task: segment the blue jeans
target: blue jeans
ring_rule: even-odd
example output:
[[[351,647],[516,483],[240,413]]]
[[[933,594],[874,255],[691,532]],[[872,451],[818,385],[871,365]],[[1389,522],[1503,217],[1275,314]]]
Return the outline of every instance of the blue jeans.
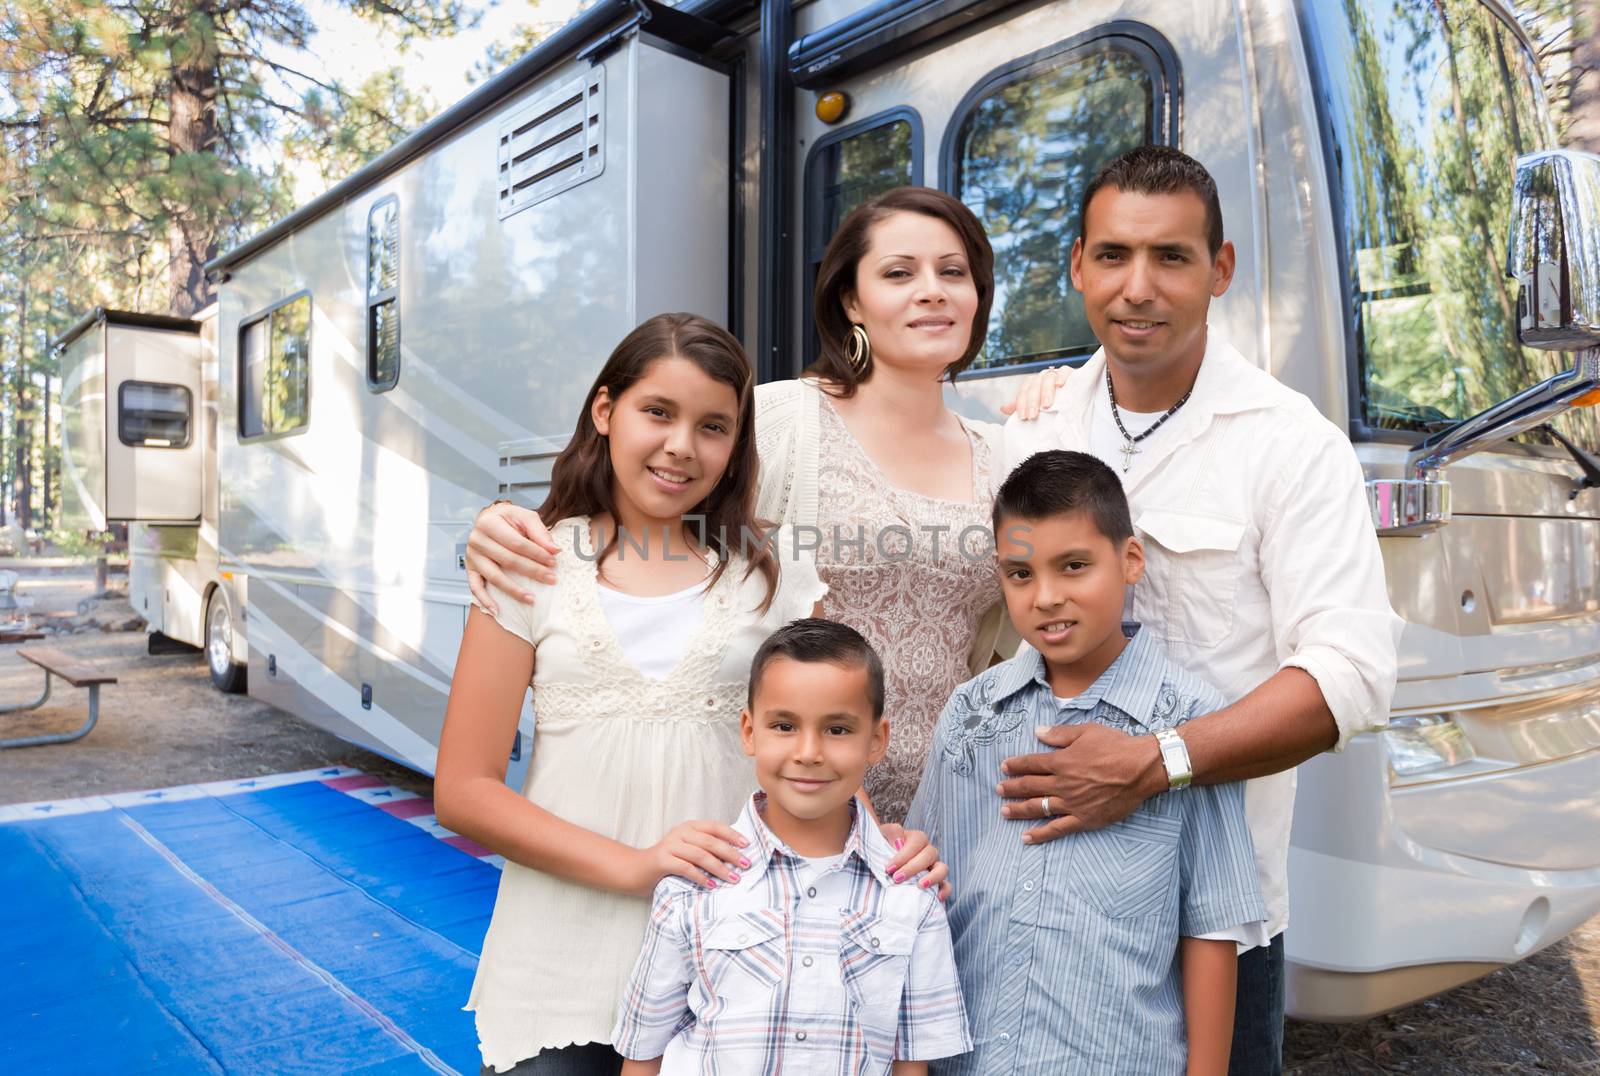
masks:
[[[519,1062],[514,1068],[498,1076],[591,1076],[617,1076],[621,1069],[622,1059],[609,1044],[587,1043],[559,1048],[543,1050],[533,1057]],[[484,1065],[481,1069],[481,1076],[495,1076],[492,1069]]]
[[[1230,1076],[1281,1076],[1285,1009],[1284,938],[1281,932],[1267,946],[1249,950],[1240,956],[1238,962],[1235,1022],[1230,1058]]]

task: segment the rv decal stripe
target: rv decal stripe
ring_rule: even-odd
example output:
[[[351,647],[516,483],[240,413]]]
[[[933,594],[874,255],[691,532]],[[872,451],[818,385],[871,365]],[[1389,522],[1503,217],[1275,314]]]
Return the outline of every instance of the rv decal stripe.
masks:
[[[432,1050],[418,1042],[389,1018],[345,985],[335,976],[307,957],[198,874],[157,837],[125,812],[118,819],[187,880],[279,952],[322,983],[373,1022],[389,1037],[415,1055],[432,1070],[438,1073],[459,1076],[456,1070],[444,1063]]]

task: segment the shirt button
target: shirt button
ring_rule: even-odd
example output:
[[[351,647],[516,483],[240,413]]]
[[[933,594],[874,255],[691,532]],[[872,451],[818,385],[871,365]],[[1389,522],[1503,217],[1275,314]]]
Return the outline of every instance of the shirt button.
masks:
[[[870,944],[872,948],[876,949],[880,948],[880,939],[876,937],[872,937],[870,940]]]
[[[808,887],[807,891],[806,891],[808,898],[815,898],[817,894],[816,887]]]
[[[742,944],[748,941],[748,934],[742,934],[738,936],[738,942]]]
[[[1024,892],[1032,892],[1034,888],[1034,882],[1030,880],[1023,883],[1022,888]]]
[[[1027,953],[1023,950],[1019,948],[1012,954],[1011,961],[1014,965],[1021,965],[1027,962]]]
[[[807,1037],[807,1033],[803,1030],[795,1032],[795,1037],[797,1041],[805,1041]]]
[[[802,960],[802,965],[806,967],[811,967],[813,964],[813,958],[810,956],[805,956]]]
[[[1000,1045],[1005,1045],[1009,1043],[1011,1037],[1009,1033],[1003,1032],[996,1038]]]

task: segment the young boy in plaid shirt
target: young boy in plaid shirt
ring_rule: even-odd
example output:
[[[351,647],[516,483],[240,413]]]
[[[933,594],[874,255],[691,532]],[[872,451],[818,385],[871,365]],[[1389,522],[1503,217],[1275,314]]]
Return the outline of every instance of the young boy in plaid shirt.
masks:
[[[866,768],[884,755],[888,734],[881,661],[863,637],[848,626],[804,618],[775,631],[754,657],[741,736],[762,790],[754,794],[735,827],[748,838],[750,866],[734,884],[704,889],[673,877],[657,886],[648,932],[612,1036],[627,1076],[647,1074],[790,1072],[905,1076],[927,1073],[926,1061],[965,1052],[971,1047],[945,913],[931,888],[898,884],[884,869],[893,854],[858,795]]]

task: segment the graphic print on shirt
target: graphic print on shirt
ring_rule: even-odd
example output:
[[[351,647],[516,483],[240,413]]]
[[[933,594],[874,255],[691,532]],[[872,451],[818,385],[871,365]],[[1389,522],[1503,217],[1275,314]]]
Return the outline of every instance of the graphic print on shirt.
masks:
[[[950,727],[944,738],[942,752],[948,765],[959,776],[968,776],[973,772],[979,747],[990,746],[1001,736],[1017,728],[1027,715],[1028,708],[1018,694],[1013,694],[1002,704],[990,704],[996,678],[991,674],[982,677],[958,693],[959,707],[966,715]]]

